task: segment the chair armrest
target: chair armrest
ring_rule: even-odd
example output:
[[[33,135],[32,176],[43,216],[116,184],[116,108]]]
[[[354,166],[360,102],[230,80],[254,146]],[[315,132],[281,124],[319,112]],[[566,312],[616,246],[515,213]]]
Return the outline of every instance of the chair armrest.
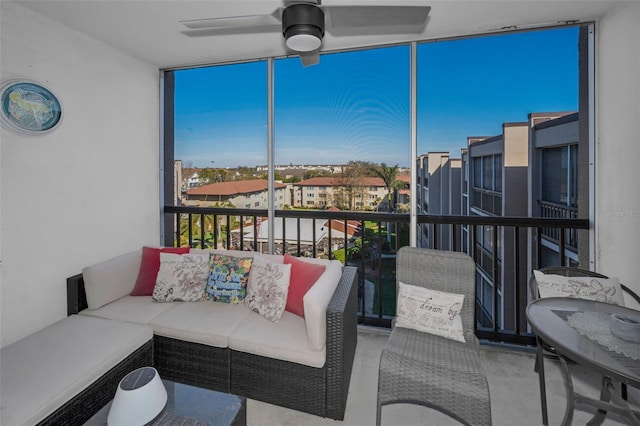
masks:
[[[357,268],[345,266],[339,283],[327,309],[326,363],[327,371],[327,417],[342,420],[344,416],[348,391],[357,342]]]
[[[624,292],[625,292],[640,305],[640,296],[637,294],[632,290],[623,284],[621,284],[621,287]]]
[[[83,276],[82,274],[78,274],[71,277],[67,278],[67,315],[69,316],[77,313],[87,308],[86,292],[85,292]]]

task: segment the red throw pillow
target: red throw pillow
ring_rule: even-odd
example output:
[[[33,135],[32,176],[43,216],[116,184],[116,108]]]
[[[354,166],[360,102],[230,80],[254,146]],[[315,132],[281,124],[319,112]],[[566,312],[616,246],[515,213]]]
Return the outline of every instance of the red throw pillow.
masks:
[[[290,282],[285,310],[295,314],[304,318],[304,312],[303,297],[318,279],[325,272],[325,266],[306,262],[288,254],[285,254],[283,264],[292,264]]]
[[[139,272],[133,291],[131,292],[131,296],[151,296],[155,285],[157,276],[160,266],[160,252],[180,254],[184,254],[189,253],[189,247],[167,248],[159,248],[143,247],[141,262]]]

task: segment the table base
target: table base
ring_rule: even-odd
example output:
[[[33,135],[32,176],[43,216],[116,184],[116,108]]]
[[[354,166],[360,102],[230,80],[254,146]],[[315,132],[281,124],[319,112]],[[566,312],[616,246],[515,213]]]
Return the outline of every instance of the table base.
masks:
[[[563,376],[567,393],[567,404],[562,422],[562,426],[570,426],[572,419],[575,405],[583,405],[595,407],[599,410],[587,424],[589,426],[595,426],[600,425],[604,422],[607,412],[613,412],[633,420],[636,424],[640,425],[640,411],[632,409],[627,402],[621,397],[622,393],[622,388],[621,383],[616,383],[609,377],[603,376],[600,401],[577,393],[574,390],[572,379],[565,357],[559,354],[561,366],[561,372]]]

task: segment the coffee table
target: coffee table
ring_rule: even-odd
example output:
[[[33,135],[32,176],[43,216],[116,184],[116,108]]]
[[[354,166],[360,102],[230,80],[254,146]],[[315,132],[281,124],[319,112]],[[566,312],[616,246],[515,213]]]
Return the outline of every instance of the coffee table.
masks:
[[[609,330],[609,318],[611,314],[616,313],[636,318],[640,316],[640,312],[615,305],[574,298],[543,298],[531,302],[527,307],[526,314],[531,327],[541,340],[555,348],[560,360],[562,373],[567,391],[567,404],[562,425],[570,425],[575,404],[589,405],[598,408],[598,412],[588,424],[597,425],[602,423],[608,411],[623,415],[640,424],[640,412],[629,406],[625,400],[621,398],[621,383],[640,388],[640,343],[627,342],[613,335]],[[589,398],[575,392],[567,363],[567,359],[603,375],[600,400]],[[538,356],[542,354],[539,345]]]
[[[162,411],[149,425],[163,425],[202,426],[206,425],[217,426],[246,426],[246,398],[239,396],[214,391],[167,380],[163,380],[168,395],[167,404]],[[111,401],[87,421],[84,426],[107,426],[107,417],[111,406]]]

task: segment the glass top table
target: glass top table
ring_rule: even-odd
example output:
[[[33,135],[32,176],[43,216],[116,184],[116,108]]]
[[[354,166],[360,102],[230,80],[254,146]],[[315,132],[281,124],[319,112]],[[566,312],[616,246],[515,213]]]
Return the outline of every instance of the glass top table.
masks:
[[[601,424],[608,410],[629,417],[640,424],[640,413],[629,407],[627,403],[619,397],[621,391],[615,387],[622,383],[640,388],[640,343],[634,343],[623,340],[613,335],[609,329],[609,319],[611,314],[617,313],[636,319],[640,319],[640,312],[615,305],[575,298],[545,298],[535,300],[528,305],[526,312],[531,327],[541,340],[555,348],[559,356],[567,390],[568,401],[562,425],[570,424],[575,403],[595,406],[600,410],[589,424]],[[570,373],[565,359],[569,359],[585,367],[603,375],[603,381],[600,401],[588,398],[574,392]]]
[[[149,425],[160,426],[178,425],[185,426],[246,426],[246,398],[239,396],[214,391],[167,380],[163,380],[168,396],[166,405],[163,410]],[[88,420],[85,426],[106,426],[108,413],[111,406],[110,402]]]

